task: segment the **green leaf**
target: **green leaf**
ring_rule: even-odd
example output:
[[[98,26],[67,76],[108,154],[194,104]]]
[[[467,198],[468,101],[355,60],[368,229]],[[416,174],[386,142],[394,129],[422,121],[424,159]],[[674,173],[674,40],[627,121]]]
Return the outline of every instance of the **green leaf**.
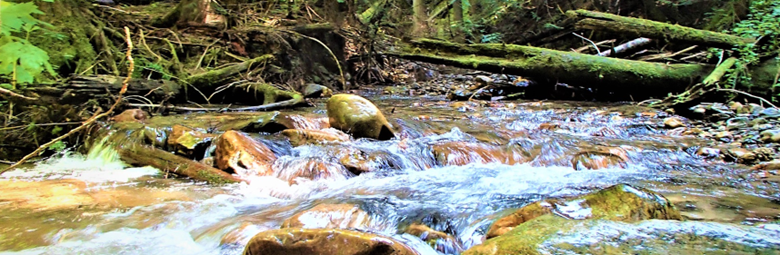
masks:
[[[0,83],[0,88],[9,89],[7,90],[12,90],[14,89],[12,84],[6,83]]]
[[[62,141],[58,141],[49,146],[49,149],[53,150],[57,152],[60,152],[67,148],[66,143]]]
[[[51,133],[52,135],[56,135],[62,131],[64,129],[60,126],[56,126],[52,129]]]
[[[20,3],[15,3],[0,1],[0,21],[2,25],[0,28],[0,34],[8,35],[12,32],[20,32],[22,27],[28,23],[35,24],[43,23],[31,15],[34,14],[45,14],[40,11],[34,2]]]

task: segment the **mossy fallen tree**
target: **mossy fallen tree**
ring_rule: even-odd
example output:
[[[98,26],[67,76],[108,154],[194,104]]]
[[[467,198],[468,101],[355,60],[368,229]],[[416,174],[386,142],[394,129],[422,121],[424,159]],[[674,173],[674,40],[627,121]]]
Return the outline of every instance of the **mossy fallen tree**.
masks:
[[[543,79],[551,79],[558,82],[612,91],[638,94],[650,96],[682,91],[688,86],[699,82],[712,71],[713,67],[705,65],[689,64],[674,64],[654,63],[611,58],[525,46],[506,44],[461,44],[425,39],[419,39],[411,42],[410,46],[390,55],[410,60],[449,65],[464,68]]]
[[[205,164],[182,157],[166,151],[149,146],[144,145],[130,144],[132,145],[122,146],[117,149],[122,160],[130,164],[138,166],[151,166],[159,169],[165,172],[198,180],[205,181],[214,184],[233,183],[242,181],[241,179],[225,172]]]
[[[583,19],[576,23],[576,29],[582,29],[599,30],[622,34],[629,34],[638,36],[684,43],[696,44],[704,46],[728,49],[738,46],[754,43],[755,40],[717,32],[696,29],[688,27],[653,21],[585,10],[567,11],[568,16]]]
[[[236,64],[216,70],[209,71],[191,76],[186,79],[186,82],[193,86],[200,88],[222,85],[222,82],[233,77],[239,73],[268,60],[272,60],[275,56],[268,54],[255,58],[251,59],[241,63]]]
[[[71,77],[68,81],[63,84],[55,86],[48,86],[30,87],[25,90],[41,97],[43,101],[51,103],[64,104],[80,104],[91,100],[118,94],[122,87],[122,82],[125,77],[109,75],[97,75],[93,76],[77,76]],[[181,86],[174,81],[164,80],[156,80],[134,79],[129,82],[129,85],[125,95],[133,95],[142,96],[153,101],[161,101],[177,95],[181,92]]]

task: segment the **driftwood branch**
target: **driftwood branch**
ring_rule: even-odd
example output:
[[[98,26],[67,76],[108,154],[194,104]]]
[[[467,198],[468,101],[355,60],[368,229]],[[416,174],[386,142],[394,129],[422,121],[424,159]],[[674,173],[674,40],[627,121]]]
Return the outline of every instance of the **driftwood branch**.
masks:
[[[33,98],[18,94],[10,90],[4,88],[0,88],[0,93],[6,94],[11,96],[31,101],[37,100],[37,98]]]
[[[614,48],[607,51],[601,52],[596,56],[599,56],[606,57],[610,56],[614,54],[620,54],[624,52],[629,50],[638,48],[648,44],[652,42],[652,39],[641,37],[643,38],[638,38],[617,46]]]

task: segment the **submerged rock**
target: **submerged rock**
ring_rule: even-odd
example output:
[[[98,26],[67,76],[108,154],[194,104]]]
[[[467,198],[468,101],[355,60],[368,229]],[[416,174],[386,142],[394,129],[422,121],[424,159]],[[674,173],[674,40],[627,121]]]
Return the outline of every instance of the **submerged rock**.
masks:
[[[253,176],[257,175],[264,176],[272,175],[271,163],[277,159],[273,152],[263,144],[255,140],[243,133],[236,131],[227,131],[220,136],[216,142],[215,159],[217,167],[223,170],[231,170],[242,176]]]
[[[247,255],[288,255],[292,254],[309,255],[330,255],[334,254],[345,255],[413,255],[417,253],[407,246],[398,241],[378,235],[348,230],[320,229],[299,229],[283,228],[285,229],[273,230],[259,233],[252,238],[242,254]]]
[[[326,107],[330,125],[351,135],[356,138],[371,138],[381,140],[388,140],[395,137],[392,125],[387,121],[385,117],[377,107],[367,99],[356,95],[342,94],[338,94],[331,97],[327,102]]]
[[[319,158],[309,158],[289,157],[285,156],[275,161],[272,167],[275,177],[288,181],[289,184],[297,184],[301,180],[319,180],[323,179],[332,180],[344,180],[353,175],[345,168],[345,167],[337,163],[323,160]]]
[[[554,215],[562,219],[571,220],[600,219],[616,221],[631,222],[652,219],[683,220],[681,216],[670,201],[661,195],[645,189],[637,188],[624,184],[619,184],[581,197],[568,199],[554,199],[536,202],[526,206],[505,217],[498,220],[491,226],[485,238],[489,239],[501,236],[528,222],[532,221],[544,215]],[[515,232],[510,238],[517,238],[520,233]],[[547,228],[559,227],[552,225]],[[504,253],[489,253],[493,254],[506,254]],[[520,231],[530,230],[524,228]],[[500,249],[509,247],[497,247]]]
[[[613,147],[611,148],[600,148],[593,150],[582,151],[575,154],[571,161],[572,167],[576,170],[580,170],[585,169],[594,170],[612,167],[618,167],[623,168],[627,167],[628,160],[627,153],[624,149],[617,147]]]
[[[431,147],[435,158],[441,165],[456,165],[460,166],[472,163],[488,163],[495,162],[512,165],[529,161],[518,151],[516,151],[510,147],[504,147],[488,144],[464,142],[447,142],[435,144]]]
[[[361,209],[358,205],[350,204],[319,204],[311,209],[298,213],[289,218],[282,223],[282,228],[324,229],[351,229],[374,230],[379,230],[379,225],[372,223],[372,219],[370,215]]]
[[[345,142],[350,140],[350,136],[338,130],[332,129],[318,130],[296,129],[287,129],[281,132],[283,135],[288,137],[291,144],[295,147],[307,144],[321,144],[331,142]]]
[[[447,254],[456,254],[462,252],[463,249],[455,238],[443,232],[435,230],[425,225],[417,223],[412,223],[404,232],[418,237],[424,241],[438,251]]]

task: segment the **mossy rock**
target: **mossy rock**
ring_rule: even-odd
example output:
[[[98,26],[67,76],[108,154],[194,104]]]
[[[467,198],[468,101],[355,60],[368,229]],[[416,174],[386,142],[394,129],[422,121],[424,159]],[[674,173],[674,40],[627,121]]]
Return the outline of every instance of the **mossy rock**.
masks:
[[[282,131],[282,135],[288,137],[291,144],[295,147],[308,144],[325,144],[330,143],[345,142],[350,140],[350,137],[340,131],[334,129],[324,130],[294,129],[287,129]]]
[[[245,255],[305,254],[310,255],[329,255],[333,254],[348,255],[368,254],[377,255],[412,255],[417,253],[400,242],[386,237],[362,232],[347,230],[321,229],[296,229],[287,228],[262,232],[254,236],[249,242],[243,253]]]
[[[342,94],[338,94],[331,97],[327,102],[326,107],[330,125],[351,135],[356,138],[371,138],[381,140],[388,140],[395,137],[392,125],[387,120],[380,110],[370,101],[362,97],[356,95]]]
[[[566,199],[554,199],[536,202],[520,209],[510,215],[496,221],[491,227],[487,235],[488,240],[484,243],[468,250],[463,254],[538,254],[537,246],[557,232],[570,229],[573,225],[584,224],[584,220],[591,220],[595,219],[628,222],[634,222],[651,219],[672,220],[682,220],[682,217],[670,201],[661,195],[645,189],[633,187],[625,184],[620,184],[580,197]]]

